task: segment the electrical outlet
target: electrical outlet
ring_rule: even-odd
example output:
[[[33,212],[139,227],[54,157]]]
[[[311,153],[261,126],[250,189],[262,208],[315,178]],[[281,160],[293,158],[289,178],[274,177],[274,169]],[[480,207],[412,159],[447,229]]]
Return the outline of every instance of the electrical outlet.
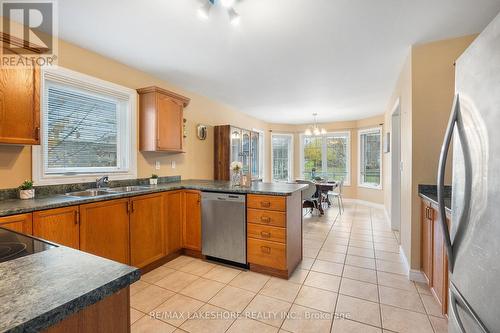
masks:
[[[174,169],[176,168],[176,162],[175,161],[171,161],[171,168]]]
[[[160,170],[161,165],[160,162],[161,161],[156,161],[155,164],[155,168],[156,170]]]

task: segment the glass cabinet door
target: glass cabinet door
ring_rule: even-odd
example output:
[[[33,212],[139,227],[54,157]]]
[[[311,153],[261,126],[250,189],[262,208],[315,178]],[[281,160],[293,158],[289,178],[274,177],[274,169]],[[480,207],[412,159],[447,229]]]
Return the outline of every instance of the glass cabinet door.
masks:
[[[235,162],[233,161],[238,161],[242,162],[242,154],[241,133],[241,129],[235,128],[236,127],[231,127],[231,152],[230,163]]]
[[[245,130],[242,130],[242,162],[243,166],[242,173],[245,174],[249,174],[250,172],[250,143],[251,145],[250,138],[250,132]]]
[[[259,146],[260,148],[259,139],[259,133],[253,132],[251,132],[251,162],[250,160],[251,167],[251,171],[252,179],[259,179],[260,177],[259,171],[260,165]]]

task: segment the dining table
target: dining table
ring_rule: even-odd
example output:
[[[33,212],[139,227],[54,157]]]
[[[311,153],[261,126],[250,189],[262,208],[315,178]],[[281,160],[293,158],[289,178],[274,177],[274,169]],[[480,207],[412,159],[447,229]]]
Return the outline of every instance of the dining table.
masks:
[[[319,210],[321,215],[324,215],[324,211],[323,204],[326,203],[328,207],[331,207],[331,202],[328,195],[328,192],[332,191],[338,187],[338,182],[332,181],[315,181],[316,189],[316,195],[319,199]]]

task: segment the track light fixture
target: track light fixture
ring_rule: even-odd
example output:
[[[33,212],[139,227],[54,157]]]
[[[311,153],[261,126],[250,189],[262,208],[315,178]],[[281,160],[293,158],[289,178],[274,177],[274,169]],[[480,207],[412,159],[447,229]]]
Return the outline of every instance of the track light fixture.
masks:
[[[241,18],[234,8],[234,6],[237,0],[204,0],[204,2],[198,10],[198,16],[202,19],[207,20],[209,17],[212,6],[213,7],[220,4],[223,7],[227,9],[228,16],[231,24],[235,26],[239,25]]]

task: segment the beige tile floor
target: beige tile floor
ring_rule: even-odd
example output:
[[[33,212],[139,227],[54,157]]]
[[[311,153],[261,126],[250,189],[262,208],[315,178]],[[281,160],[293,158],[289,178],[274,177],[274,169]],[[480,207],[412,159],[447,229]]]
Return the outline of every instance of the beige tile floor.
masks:
[[[288,281],[182,256],[145,275],[131,287],[131,331],[136,332],[311,332],[317,333],[326,332],[422,332],[439,333],[447,331],[447,321],[440,314],[439,308],[427,287],[409,281],[405,275],[405,270],[399,255],[399,247],[382,210],[348,201],[344,214],[340,217],[336,208],[329,209],[325,216],[305,216],[304,221],[304,260]]]

